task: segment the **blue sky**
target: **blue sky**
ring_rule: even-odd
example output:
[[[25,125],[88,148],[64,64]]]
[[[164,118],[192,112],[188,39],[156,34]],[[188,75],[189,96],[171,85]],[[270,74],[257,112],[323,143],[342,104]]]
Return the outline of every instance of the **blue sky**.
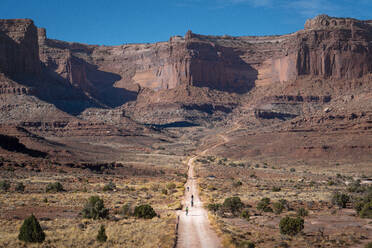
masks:
[[[189,28],[195,33],[218,35],[228,34],[233,36],[248,35],[264,35],[292,33],[302,28],[307,19],[323,13],[333,16],[350,17],[361,19],[372,19],[372,0],[133,0],[13,0],[0,0],[0,18],[32,18],[37,26],[47,28],[47,37],[63,40],[94,44],[115,45],[127,43],[135,43],[165,41],[174,35],[184,35]]]

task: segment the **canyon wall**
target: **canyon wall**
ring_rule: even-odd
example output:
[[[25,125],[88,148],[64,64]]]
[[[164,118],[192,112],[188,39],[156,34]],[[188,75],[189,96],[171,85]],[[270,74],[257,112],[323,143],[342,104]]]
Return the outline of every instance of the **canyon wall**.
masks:
[[[37,75],[41,73],[41,65],[39,57],[39,51],[37,29],[31,19],[14,19],[12,20],[0,20],[0,72],[1,72],[10,76]]]
[[[199,35],[188,31],[184,37],[178,36],[171,37],[168,41],[151,44],[125,44],[118,46],[106,46],[90,45],[49,39],[45,29],[36,27],[30,19],[0,20],[0,72],[14,81],[2,80],[0,92],[8,94],[33,94],[66,112],[76,115],[88,108],[114,108],[122,106],[137,99],[137,106],[156,104],[163,106],[173,102],[188,109],[208,109],[220,109],[212,106],[214,102],[218,105],[223,104],[235,106],[238,100],[233,93],[244,94],[257,87],[270,87],[303,78],[317,78],[342,80],[356,79],[372,72],[371,48],[372,32],[371,21],[363,21],[347,18],[335,18],[323,15],[307,21],[303,30],[287,35],[257,37],[251,36],[236,37]],[[197,93],[202,88],[227,93],[220,102],[221,94],[208,93],[204,90]],[[136,111],[132,104],[129,108],[132,112]],[[202,94],[208,97],[198,99]]]

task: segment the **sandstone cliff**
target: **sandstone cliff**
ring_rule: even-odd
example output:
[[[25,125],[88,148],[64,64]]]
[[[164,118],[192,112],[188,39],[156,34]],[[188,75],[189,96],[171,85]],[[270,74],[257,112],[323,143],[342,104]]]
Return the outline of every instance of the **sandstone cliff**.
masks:
[[[41,72],[41,64],[39,58],[39,51],[37,29],[33,23],[33,21],[28,19],[16,19],[12,20],[0,20],[0,72],[4,73],[11,76],[36,75]]]
[[[225,113],[229,113],[245,99],[244,94],[254,92],[261,87],[277,88],[278,86],[288,87],[289,83],[306,78],[341,80],[357,79],[372,72],[370,41],[372,36],[371,21],[362,21],[346,18],[337,18],[321,15],[306,22],[305,29],[292,34],[277,36],[253,37],[210,36],[194,34],[190,30],[184,37],[178,36],[171,37],[169,41],[152,44],[126,44],[119,46],[100,46],[66,42],[46,38],[46,30],[41,28],[37,29],[31,20],[1,20],[0,25],[0,71],[15,80],[20,85],[10,86],[4,80],[2,92],[21,92],[35,95],[41,99],[53,104],[64,111],[76,115],[89,108],[112,108],[119,107],[123,110],[123,114],[140,122],[155,123],[178,121],[194,115],[212,115],[222,109],[217,106],[226,106]],[[261,96],[254,97],[255,101],[249,103],[256,112],[256,117],[269,116],[267,110],[281,105],[272,103],[276,96],[290,97],[294,93],[267,91]],[[288,118],[301,115],[304,109],[303,105],[322,105],[317,103],[305,101],[298,110],[288,106],[274,111],[285,111]],[[315,95],[308,90],[302,93],[302,97],[332,97],[332,92]],[[164,112],[180,113],[170,119],[164,118]],[[27,78],[19,81],[15,78]]]

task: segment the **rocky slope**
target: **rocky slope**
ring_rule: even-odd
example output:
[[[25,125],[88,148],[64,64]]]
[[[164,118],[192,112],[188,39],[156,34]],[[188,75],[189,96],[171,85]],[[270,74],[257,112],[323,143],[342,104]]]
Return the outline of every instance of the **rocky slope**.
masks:
[[[194,125],[215,126],[231,126],[231,122],[245,128],[254,129],[266,128],[288,132],[292,130],[326,130],[356,128],[354,124],[357,119],[359,129],[369,130],[371,89],[370,76],[372,69],[371,55],[372,22],[346,18],[336,18],[322,15],[307,21],[303,30],[287,35],[258,37],[246,36],[240,37],[199,35],[188,31],[184,37],[178,36],[171,37],[169,41],[152,44],[125,44],[118,46],[104,46],[80,44],[49,39],[45,29],[36,27],[30,19],[0,20],[0,75],[1,123],[19,125],[40,133],[53,132],[61,136],[98,134],[103,136],[108,133],[122,135],[152,131],[141,124],[152,124],[158,127]]]

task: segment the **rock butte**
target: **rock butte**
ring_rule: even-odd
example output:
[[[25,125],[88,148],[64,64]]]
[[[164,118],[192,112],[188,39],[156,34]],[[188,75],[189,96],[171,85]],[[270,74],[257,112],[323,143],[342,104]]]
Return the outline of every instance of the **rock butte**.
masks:
[[[354,122],[358,121],[358,128],[367,133],[370,127],[371,107],[370,74],[372,70],[372,21],[364,21],[348,18],[337,18],[321,15],[306,21],[304,29],[288,35],[259,37],[247,36],[240,37],[199,35],[188,31],[184,37],[178,36],[171,37],[169,41],[152,44],[128,44],[117,46],[103,46],[66,42],[47,38],[45,29],[36,27],[30,19],[0,20],[0,83],[1,111],[0,122],[4,125],[26,126],[29,130],[61,130],[61,135],[86,128],[88,135],[92,126],[103,134],[109,132],[130,132],[148,130],[143,124],[170,125],[180,123],[188,123],[209,126],[237,123],[243,127],[261,127],[277,123],[283,123],[277,130],[322,129],[337,128],[341,125],[356,129]]]

